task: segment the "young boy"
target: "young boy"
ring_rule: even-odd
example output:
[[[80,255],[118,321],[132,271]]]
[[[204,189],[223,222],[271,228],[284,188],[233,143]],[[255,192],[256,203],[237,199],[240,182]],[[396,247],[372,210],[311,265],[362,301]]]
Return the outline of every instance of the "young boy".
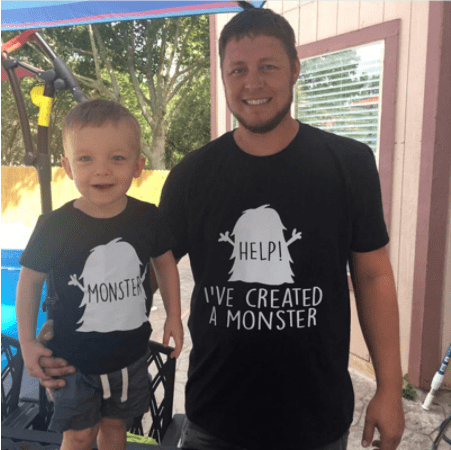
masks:
[[[140,176],[146,160],[140,154],[140,131],[138,121],[126,108],[114,102],[103,100],[92,100],[79,104],[68,113],[63,129],[64,154],[62,164],[70,179],[74,180],[81,197],[40,218],[20,261],[23,266],[18,283],[16,304],[19,338],[26,367],[31,376],[47,378],[38,363],[41,356],[62,357],[78,369],[66,377],[66,387],[54,391],[55,410],[50,429],[63,433],[62,450],[90,450],[96,439],[100,450],[121,450],[126,448],[126,420],[145,413],[149,406],[149,392],[146,356],[151,327],[148,318],[152,298],[148,262],[153,263],[167,314],[163,343],[167,345],[171,335],[176,343],[171,357],[179,357],[183,341],[178,270],[171,251],[174,241],[155,205],[139,201],[126,195],[133,179]],[[47,350],[36,339],[36,322],[43,283],[48,275],[52,278],[58,300],[54,309],[54,337]]]

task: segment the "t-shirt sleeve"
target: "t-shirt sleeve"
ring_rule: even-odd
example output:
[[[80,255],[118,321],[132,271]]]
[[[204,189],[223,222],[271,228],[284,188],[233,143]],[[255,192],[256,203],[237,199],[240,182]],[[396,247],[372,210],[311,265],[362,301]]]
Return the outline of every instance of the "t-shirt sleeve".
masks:
[[[165,218],[156,206],[152,204],[151,224],[152,230],[151,257],[155,258],[162,255],[168,251],[173,249],[175,245],[175,240]]]
[[[188,231],[187,222],[187,215],[185,199],[188,187],[186,182],[187,176],[180,164],[172,169],[163,187],[159,207],[160,211],[164,216],[175,239],[175,245],[173,252],[176,259],[183,257],[188,251],[188,244],[187,235]]]
[[[379,249],[384,246],[389,242],[389,238],[384,218],[383,211],[379,176],[374,155],[371,149],[365,145],[361,145],[358,152],[353,155],[352,162],[351,187],[352,203],[352,233],[351,250],[358,252],[367,252]]]
[[[21,256],[19,263],[23,266],[42,273],[49,273],[53,266],[56,255],[56,246],[55,246],[57,230],[52,225],[52,221],[49,216],[41,215],[38,219],[36,226],[24,251]]]

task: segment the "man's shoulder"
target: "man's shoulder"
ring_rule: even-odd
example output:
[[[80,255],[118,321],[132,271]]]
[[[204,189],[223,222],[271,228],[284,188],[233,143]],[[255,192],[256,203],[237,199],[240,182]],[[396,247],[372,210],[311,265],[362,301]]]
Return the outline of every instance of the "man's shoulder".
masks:
[[[351,155],[360,153],[371,154],[373,153],[369,146],[363,143],[351,138],[335,134],[307,124],[302,124],[303,129],[302,136],[312,142],[325,144],[331,151],[341,155]]]

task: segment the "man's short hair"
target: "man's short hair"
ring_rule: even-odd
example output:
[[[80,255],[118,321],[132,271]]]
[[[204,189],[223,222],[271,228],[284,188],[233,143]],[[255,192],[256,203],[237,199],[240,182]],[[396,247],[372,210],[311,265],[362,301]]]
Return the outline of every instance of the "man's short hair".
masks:
[[[80,129],[87,126],[96,127],[100,127],[106,123],[110,123],[116,125],[121,121],[125,121],[133,131],[135,144],[138,154],[141,149],[141,134],[139,122],[136,118],[127,108],[116,102],[103,99],[94,99],[79,103],[73,108],[69,112],[66,117],[62,130],[63,134],[63,142],[65,142],[69,132],[75,129]]]
[[[269,9],[257,8],[253,8],[244,10],[231,19],[222,30],[219,40],[219,52],[221,68],[223,64],[225,56],[225,49],[228,42],[234,38],[238,40],[246,36],[252,37],[262,35],[270,36],[278,38],[282,43],[289,58],[292,69],[294,69],[296,60],[298,59],[294,32],[292,27],[285,18]]]

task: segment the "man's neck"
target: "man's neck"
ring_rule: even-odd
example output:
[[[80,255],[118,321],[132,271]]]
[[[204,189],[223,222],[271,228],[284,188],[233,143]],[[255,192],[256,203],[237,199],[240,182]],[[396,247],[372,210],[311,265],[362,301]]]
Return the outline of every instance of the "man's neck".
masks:
[[[245,152],[255,156],[269,156],[279,152],[288,146],[297,134],[299,127],[298,121],[288,116],[287,119],[282,122],[273,130],[269,132],[261,134],[252,132],[241,125],[239,127],[233,134],[234,139],[237,145]]]

